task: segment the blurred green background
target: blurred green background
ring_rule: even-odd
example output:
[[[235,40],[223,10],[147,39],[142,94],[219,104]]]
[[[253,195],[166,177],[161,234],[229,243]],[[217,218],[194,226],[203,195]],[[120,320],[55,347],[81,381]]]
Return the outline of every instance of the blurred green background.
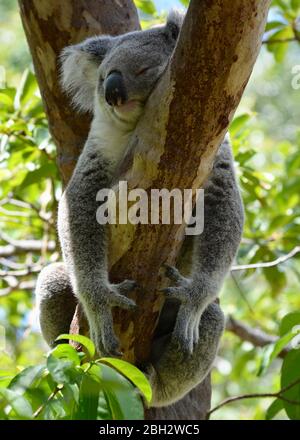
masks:
[[[26,366],[39,363],[48,349],[40,336],[34,309],[34,286],[37,274],[43,265],[60,258],[56,235],[56,205],[62,191],[55,163],[55,149],[49,134],[32,68],[31,60],[19,17],[17,1],[11,0],[0,0],[0,182],[0,324],[2,328],[0,335],[0,368],[3,373],[13,375]],[[237,259],[237,264],[249,264],[272,261],[290,252],[299,244],[300,232],[300,133],[299,129],[300,113],[300,61],[299,24],[300,2],[296,0],[273,1],[264,40],[284,40],[263,45],[252,75],[230,130],[246,212],[246,223],[243,241]],[[300,271],[299,258],[295,257],[271,268],[234,271],[228,278],[221,294],[221,304],[225,313],[253,328],[257,327],[274,336],[279,336],[282,319],[286,314],[300,312],[300,298],[299,289]],[[260,373],[262,362],[268,365],[268,350],[257,347],[228,331],[224,335],[212,375],[213,385],[213,406],[228,397],[248,393],[276,392],[282,385],[282,360],[276,357],[267,369]],[[213,414],[212,419],[264,419],[268,408],[274,399],[248,399],[227,405]],[[144,26],[163,20],[169,7],[181,4],[174,1],[142,1],[135,1],[139,7]],[[279,411],[276,418],[299,418],[299,411]],[[294,393],[300,400],[300,387]],[[294,363],[294,372],[299,369],[299,364]]]

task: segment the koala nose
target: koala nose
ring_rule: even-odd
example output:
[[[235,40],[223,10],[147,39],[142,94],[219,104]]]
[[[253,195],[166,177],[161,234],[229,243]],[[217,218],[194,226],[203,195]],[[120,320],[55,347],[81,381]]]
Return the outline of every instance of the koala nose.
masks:
[[[124,104],[127,100],[127,94],[125,85],[123,77],[121,73],[117,71],[112,71],[107,77],[104,84],[105,98],[107,102],[110,106],[118,106]]]

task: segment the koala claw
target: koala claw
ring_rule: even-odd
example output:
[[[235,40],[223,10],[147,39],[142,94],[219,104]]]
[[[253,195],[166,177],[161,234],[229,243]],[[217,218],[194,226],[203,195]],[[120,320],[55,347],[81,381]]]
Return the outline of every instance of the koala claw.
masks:
[[[160,291],[164,293],[166,297],[170,298],[174,298],[178,300],[182,303],[184,303],[188,301],[188,297],[182,288],[178,287],[170,287],[166,288],[160,289],[162,290]]]
[[[188,354],[192,354],[194,347],[198,342],[199,338],[199,328],[201,316],[205,307],[202,307],[201,292],[201,283],[198,287],[190,279],[183,277],[177,269],[171,266],[165,265],[166,269],[166,276],[174,282],[175,282],[175,287],[168,287],[161,290],[169,298],[174,298],[181,302],[172,336],[172,340],[176,343],[179,344],[182,351]]]
[[[127,280],[127,279],[122,282],[118,284],[115,285],[115,286],[119,291],[123,295],[131,291],[137,287],[138,287],[138,285],[136,281],[132,280]]]
[[[122,294],[116,293],[114,293],[111,297],[111,301],[110,303],[112,307],[118,307],[123,308],[129,310],[135,310],[137,306],[136,307],[136,303],[132,300],[128,298]]]
[[[111,312],[112,307],[118,307],[129,310],[133,310],[137,307],[134,301],[123,295],[132,290],[136,285],[135,281],[126,280],[119,284],[111,284],[105,287],[105,296],[102,288],[102,299],[105,298],[104,302],[98,302],[92,313],[87,313],[89,324],[91,337],[95,345],[97,353],[103,356],[111,356],[120,357],[122,354],[119,349],[119,342],[114,332],[113,325],[112,310]]]
[[[193,306],[187,305],[181,305],[177,317],[175,325],[173,332],[172,339],[180,345],[182,351],[188,354],[193,354],[194,346],[198,343],[199,337],[199,327],[201,315]]]
[[[166,264],[164,264],[165,272],[165,276],[175,283],[179,283],[184,280],[184,278],[180,273],[178,269],[173,266]]]
[[[178,299],[182,303],[188,302],[189,296],[186,291],[191,283],[191,281],[180,274],[179,270],[172,266],[165,264],[164,266],[166,269],[165,274],[169,279],[175,283],[175,287],[169,287],[161,289],[161,290],[166,296],[170,298],[174,298]]]

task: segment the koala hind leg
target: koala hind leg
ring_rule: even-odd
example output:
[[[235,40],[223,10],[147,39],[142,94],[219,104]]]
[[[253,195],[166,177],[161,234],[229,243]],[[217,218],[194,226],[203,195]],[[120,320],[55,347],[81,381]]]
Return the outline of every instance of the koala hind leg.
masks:
[[[77,302],[73,293],[69,277],[64,263],[53,263],[44,268],[39,275],[36,288],[36,299],[39,315],[39,319],[42,332],[44,338],[50,347],[55,345],[55,340],[60,334],[69,333],[70,326],[75,310]]]
[[[218,304],[212,302],[203,313],[199,326],[199,339],[191,354],[181,347],[179,342],[172,338],[163,351],[162,357],[151,364],[147,371],[152,388],[153,394],[153,398],[150,407],[157,407],[167,406],[181,399],[192,389],[197,385],[202,382],[210,371],[218,349],[220,339],[224,329],[224,316]]]

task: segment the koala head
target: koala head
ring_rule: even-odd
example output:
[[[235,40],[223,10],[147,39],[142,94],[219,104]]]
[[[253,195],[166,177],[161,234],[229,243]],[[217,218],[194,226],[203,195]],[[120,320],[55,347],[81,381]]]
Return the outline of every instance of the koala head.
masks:
[[[171,11],[168,16],[166,24],[142,31],[138,31],[114,37],[106,36],[95,37],[87,39],[83,43],[65,48],[61,54],[62,66],[62,85],[65,91],[72,96],[73,103],[78,110],[95,112],[99,109],[117,122],[129,122],[136,121],[141,113],[143,106],[166,67],[174,49],[183,19],[183,14],[177,11]]]

